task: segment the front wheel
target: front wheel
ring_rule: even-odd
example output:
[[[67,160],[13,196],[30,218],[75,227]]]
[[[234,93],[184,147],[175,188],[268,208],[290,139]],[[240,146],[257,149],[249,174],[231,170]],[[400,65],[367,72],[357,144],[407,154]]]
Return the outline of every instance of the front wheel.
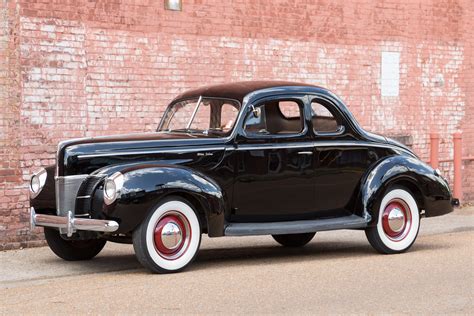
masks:
[[[416,202],[412,194],[404,188],[397,187],[389,191],[382,199],[380,206],[377,225],[366,229],[366,235],[371,245],[379,252],[385,254],[391,254],[404,252],[410,248],[417,237],[420,225],[420,213]]]
[[[102,250],[106,243],[106,240],[101,239],[79,240],[67,240],[62,238],[58,230],[51,228],[45,227],[44,232],[45,238],[50,249],[59,257],[65,260],[70,261],[88,260],[94,257]]]
[[[300,247],[305,245],[310,242],[315,235],[317,233],[312,233],[290,234],[276,235],[272,235],[272,236],[277,242],[286,247]]]
[[[139,261],[143,266],[156,273],[164,273],[177,272],[185,268],[195,257],[198,251],[201,240],[201,229],[199,220],[193,207],[185,200],[178,197],[167,199],[159,204],[146,218],[133,233],[133,244],[136,256]]]

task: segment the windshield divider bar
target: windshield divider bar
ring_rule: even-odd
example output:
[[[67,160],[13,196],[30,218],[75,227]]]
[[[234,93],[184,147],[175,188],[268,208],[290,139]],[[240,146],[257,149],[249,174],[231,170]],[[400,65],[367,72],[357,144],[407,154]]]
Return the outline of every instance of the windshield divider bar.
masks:
[[[192,115],[190,119],[186,128],[187,129],[189,129],[194,119],[200,105],[202,100],[202,96],[200,96],[197,103]]]

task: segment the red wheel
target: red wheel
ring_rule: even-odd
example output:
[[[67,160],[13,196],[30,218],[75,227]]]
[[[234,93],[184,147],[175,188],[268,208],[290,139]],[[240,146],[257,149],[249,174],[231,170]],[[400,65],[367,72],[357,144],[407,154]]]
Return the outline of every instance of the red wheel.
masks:
[[[388,192],[383,198],[380,205],[378,222],[376,226],[366,229],[366,235],[371,245],[378,251],[382,253],[399,253],[407,250],[415,242],[420,226],[420,219],[418,206],[412,194],[404,188],[398,187]]]
[[[409,206],[402,200],[398,199],[394,199],[389,201],[383,212],[382,217],[382,226],[384,231],[388,238],[394,241],[399,241],[405,238],[409,232],[411,228],[411,212]]]
[[[189,223],[184,215],[177,211],[171,211],[166,213],[159,219],[154,231],[154,241],[155,247],[159,255],[166,259],[171,260],[177,259],[188,247],[191,234],[191,229]]]
[[[201,230],[198,217],[190,204],[185,200],[178,198],[168,199],[160,203],[155,210],[150,213],[146,220],[143,221],[133,234],[133,243],[136,255],[141,264],[154,272],[163,273],[180,271],[186,267],[194,258],[198,251],[201,239]]]

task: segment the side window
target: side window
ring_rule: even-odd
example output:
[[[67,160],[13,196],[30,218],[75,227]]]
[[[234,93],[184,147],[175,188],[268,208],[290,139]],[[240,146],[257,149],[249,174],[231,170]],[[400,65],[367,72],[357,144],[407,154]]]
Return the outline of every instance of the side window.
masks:
[[[341,122],[331,113],[327,106],[315,100],[313,100],[311,104],[312,110],[312,121],[315,132],[330,133],[334,133],[339,131],[341,126]]]
[[[245,134],[256,136],[257,135],[285,135],[298,134],[302,132],[304,128],[303,111],[302,113],[303,106],[297,102],[292,100],[274,100],[259,104],[247,116],[244,125]]]
[[[279,101],[278,106],[280,111],[286,119],[295,119],[300,117],[300,109],[297,103],[293,101]]]
[[[234,121],[238,114],[238,109],[233,105],[229,103],[225,103],[221,105],[220,124],[220,128],[224,131],[229,131],[232,127],[234,125]]]

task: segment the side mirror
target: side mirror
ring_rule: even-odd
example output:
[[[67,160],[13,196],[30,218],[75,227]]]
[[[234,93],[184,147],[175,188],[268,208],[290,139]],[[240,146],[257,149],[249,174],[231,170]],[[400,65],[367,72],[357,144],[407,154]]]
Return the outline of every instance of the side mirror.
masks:
[[[250,108],[252,112],[252,113],[255,118],[259,118],[261,114],[261,108],[255,108],[252,104]]]

